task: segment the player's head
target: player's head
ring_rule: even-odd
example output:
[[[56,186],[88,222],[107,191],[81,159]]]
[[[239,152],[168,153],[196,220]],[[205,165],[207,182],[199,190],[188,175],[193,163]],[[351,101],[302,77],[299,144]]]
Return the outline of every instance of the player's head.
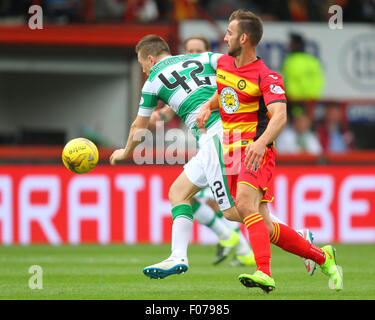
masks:
[[[172,55],[169,47],[165,40],[160,37],[156,35],[147,35],[140,40],[136,46],[135,50],[137,54],[139,63],[140,63],[144,72],[149,76],[151,68],[157,63],[161,58],[167,55]]]
[[[185,39],[184,42],[184,49],[186,54],[196,54],[206,52],[211,50],[210,42],[208,40],[205,36],[198,34],[196,35],[192,35]]]
[[[302,35],[296,33],[292,33],[289,35],[290,39],[289,43],[290,51],[293,52],[304,52],[305,50],[305,41]]]
[[[241,55],[243,46],[247,46],[255,48],[260,41],[263,33],[263,29],[262,22],[260,18],[250,11],[246,11],[239,9],[232,13],[229,19],[229,23],[226,34],[224,40],[228,45],[228,54],[235,57]]]

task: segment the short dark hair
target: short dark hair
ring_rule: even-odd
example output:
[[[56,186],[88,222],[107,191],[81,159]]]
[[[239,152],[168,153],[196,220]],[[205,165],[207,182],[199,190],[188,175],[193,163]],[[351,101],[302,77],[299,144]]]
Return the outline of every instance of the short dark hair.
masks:
[[[233,12],[229,18],[229,22],[236,20],[238,21],[239,35],[245,33],[250,39],[251,45],[255,46],[259,43],[262,37],[263,33],[263,27],[261,18],[250,11],[245,11],[240,9]]]
[[[209,41],[204,35],[198,34],[194,34],[196,35],[192,35],[186,38],[183,43],[185,51],[186,49],[187,42],[189,42],[191,40],[199,40],[203,42],[205,46],[206,51],[210,51],[211,50],[211,46]]]
[[[156,35],[147,35],[142,38],[138,43],[136,46],[135,50],[137,54],[139,53],[142,58],[142,59],[146,59],[148,55],[151,55],[157,57],[164,53],[167,54],[171,54],[171,53],[170,49],[166,41],[162,38]]]

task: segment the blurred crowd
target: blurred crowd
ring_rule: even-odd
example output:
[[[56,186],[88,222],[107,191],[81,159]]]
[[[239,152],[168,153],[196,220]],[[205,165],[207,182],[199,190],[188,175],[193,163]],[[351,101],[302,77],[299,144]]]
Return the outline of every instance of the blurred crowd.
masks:
[[[287,0],[283,1],[275,0],[16,0],[0,0],[0,21],[13,22],[19,22],[26,21],[29,7],[34,4],[41,5],[43,9],[43,16],[46,23],[64,24],[69,23],[104,23],[108,22],[143,23],[149,23],[168,20],[173,17],[178,20],[202,18],[202,13],[207,13],[214,19],[227,19],[232,11],[241,8],[251,10],[269,21],[328,21],[328,8],[333,4],[339,5],[343,8],[344,22],[375,22],[375,0]],[[289,51],[283,63],[281,72],[284,78],[285,86],[288,99],[288,124],[276,141],[277,147],[279,153],[299,154],[304,153],[318,155],[325,152],[336,153],[344,153],[356,148],[356,139],[347,122],[343,105],[334,101],[320,103],[321,114],[317,118],[307,101],[317,101],[321,100],[325,84],[324,73],[320,61],[314,56],[306,52],[304,39],[298,34],[290,34]],[[181,122],[175,117],[170,121],[168,128],[181,127]]]
[[[178,20],[189,19],[198,19],[207,14],[214,19],[227,19],[231,12],[239,8],[248,9],[261,16],[264,20],[285,21],[327,21],[331,15],[327,12],[331,5],[340,5],[343,9],[344,22],[375,22],[375,0],[251,0],[16,0],[0,0],[0,20],[25,20],[28,14],[28,8],[35,3],[43,7],[45,19],[52,23],[79,23],[105,21],[140,22],[150,22],[170,20],[173,18]]]

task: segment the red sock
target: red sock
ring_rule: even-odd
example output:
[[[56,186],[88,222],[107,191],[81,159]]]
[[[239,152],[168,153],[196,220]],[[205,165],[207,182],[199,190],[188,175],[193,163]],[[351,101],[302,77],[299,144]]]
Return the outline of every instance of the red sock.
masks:
[[[308,241],[302,237],[293,229],[286,225],[279,223],[274,223],[274,230],[270,240],[274,244],[286,251],[297,255],[303,258],[310,259],[314,261],[320,265],[324,263],[325,259],[325,255],[323,251],[319,248]]]
[[[271,276],[270,262],[271,258],[270,242],[269,237],[269,232],[267,226],[260,213],[254,213],[249,215],[244,219],[244,223],[248,231],[249,235],[249,239],[254,255],[257,266],[257,270],[259,270]]]

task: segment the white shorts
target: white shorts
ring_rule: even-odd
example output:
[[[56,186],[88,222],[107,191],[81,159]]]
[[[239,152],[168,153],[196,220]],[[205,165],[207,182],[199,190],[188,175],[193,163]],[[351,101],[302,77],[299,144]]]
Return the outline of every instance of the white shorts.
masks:
[[[225,170],[221,143],[218,135],[214,135],[201,144],[197,153],[184,167],[184,171],[189,180],[195,185],[203,189],[209,186],[211,189],[214,197],[219,206],[221,211],[228,209],[235,205],[230,194]]]

